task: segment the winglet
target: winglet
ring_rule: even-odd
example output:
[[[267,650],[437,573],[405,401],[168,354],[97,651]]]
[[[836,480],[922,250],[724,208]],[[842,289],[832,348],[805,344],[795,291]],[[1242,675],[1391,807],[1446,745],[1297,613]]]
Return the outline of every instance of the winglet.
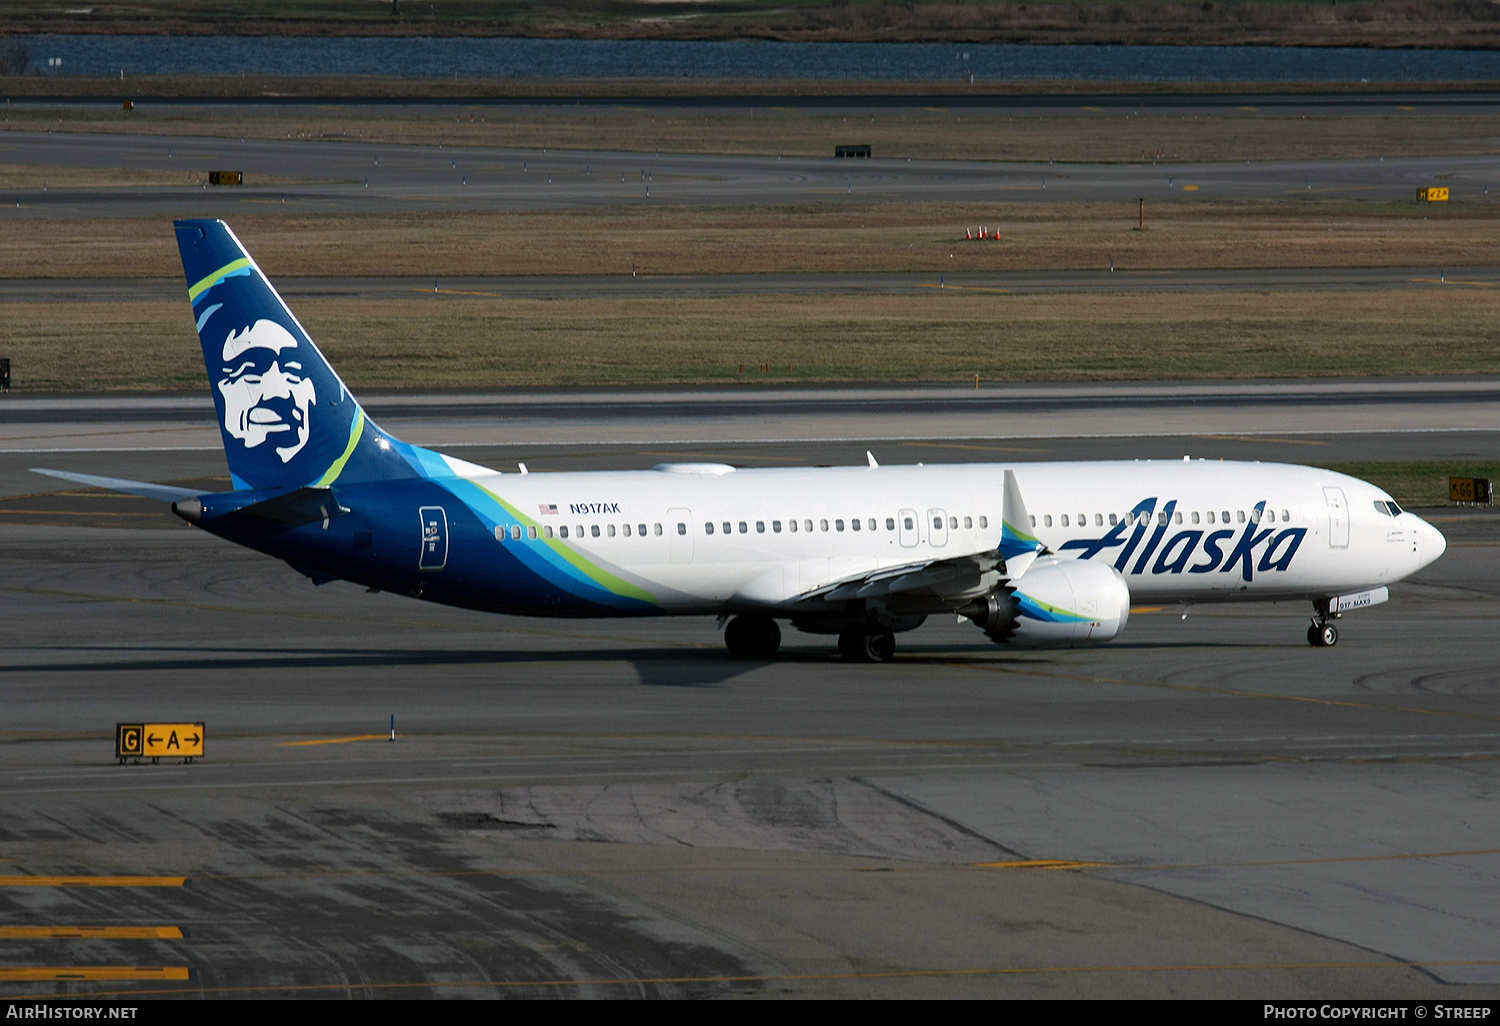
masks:
[[[867,456],[869,467],[872,469],[878,469],[879,465],[871,451],[867,450]]]
[[[1004,473],[1004,487],[1001,540],[999,550],[1005,562],[1006,574],[1009,579],[1014,580],[1022,576],[1037,557],[1048,551],[1032,532],[1031,521],[1024,504],[1014,473],[1007,469]]]

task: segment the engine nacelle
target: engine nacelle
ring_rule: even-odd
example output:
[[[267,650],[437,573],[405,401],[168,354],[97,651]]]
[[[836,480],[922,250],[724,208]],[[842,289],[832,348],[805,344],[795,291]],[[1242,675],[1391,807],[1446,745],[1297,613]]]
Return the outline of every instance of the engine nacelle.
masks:
[[[1008,647],[1071,647],[1104,643],[1116,637],[1125,627],[1129,616],[1130,594],[1124,577],[1109,564],[1089,561],[1048,559],[1035,562],[1016,583],[1007,582],[962,610],[993,640]]]

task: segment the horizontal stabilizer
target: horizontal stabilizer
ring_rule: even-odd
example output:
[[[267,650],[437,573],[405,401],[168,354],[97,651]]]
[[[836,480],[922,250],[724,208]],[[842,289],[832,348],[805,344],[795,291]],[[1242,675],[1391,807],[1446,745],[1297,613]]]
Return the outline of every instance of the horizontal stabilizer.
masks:
[[[331,488],[305,487],[235,510],[236,515],[248,515],[292,526],[329,519],[347,514],[351,511],[339,503]]]
[[[143,482],[41,468],[30,468],[32,472],[89,486],[136,495],[155,500],[170,502],[188,499],[203,494],[200,490]]]

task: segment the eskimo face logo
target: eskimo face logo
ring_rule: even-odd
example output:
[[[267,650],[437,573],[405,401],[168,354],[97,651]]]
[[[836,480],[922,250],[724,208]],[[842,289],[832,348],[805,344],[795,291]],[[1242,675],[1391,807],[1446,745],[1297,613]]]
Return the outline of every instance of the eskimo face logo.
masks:
[[[309,436],[309,407],[316,403],[315,383],[303,375],[303,365],[294,359],[283,359],[282,350],[296,350],[298,342],[282,325],[262,318],[241,332],[230,332],[223,345],[224,377],[216,384],[224,400],[224,431],[243,442],[247,449],[255,448],[274,436],[288,444],[274,449],[283,463],[289,462],[305,445]]]

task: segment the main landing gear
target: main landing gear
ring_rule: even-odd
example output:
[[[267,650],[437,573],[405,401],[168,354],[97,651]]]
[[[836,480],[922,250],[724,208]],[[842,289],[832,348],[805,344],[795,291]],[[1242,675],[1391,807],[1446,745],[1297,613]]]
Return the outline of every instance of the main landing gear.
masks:
[[[754,615],[742,615],[730,620],[725,629],[725,642],[730,654],[736,658],[750,660],[766,660],[774,657],[781,643],[781,630],[770,616]]]
[[[847,661],[867,663],[892,661],[895,649],[895,636],[891,630],[877,624],[867,623],[855,623],[847,626],[839,632],[838,647],[841,656]]]
[[[781,643],[781,631],[773,618],[763,615],[748,614],[733,617],[724,629],[725,644],[731,655],[742,660],[768,660],[774,657]],[[891,629],[876,623],[857,622],[843,627],[838,636],[838,650],[846,661],[864,663],[887,662],[893,660],[895,649],[895,634]]]

